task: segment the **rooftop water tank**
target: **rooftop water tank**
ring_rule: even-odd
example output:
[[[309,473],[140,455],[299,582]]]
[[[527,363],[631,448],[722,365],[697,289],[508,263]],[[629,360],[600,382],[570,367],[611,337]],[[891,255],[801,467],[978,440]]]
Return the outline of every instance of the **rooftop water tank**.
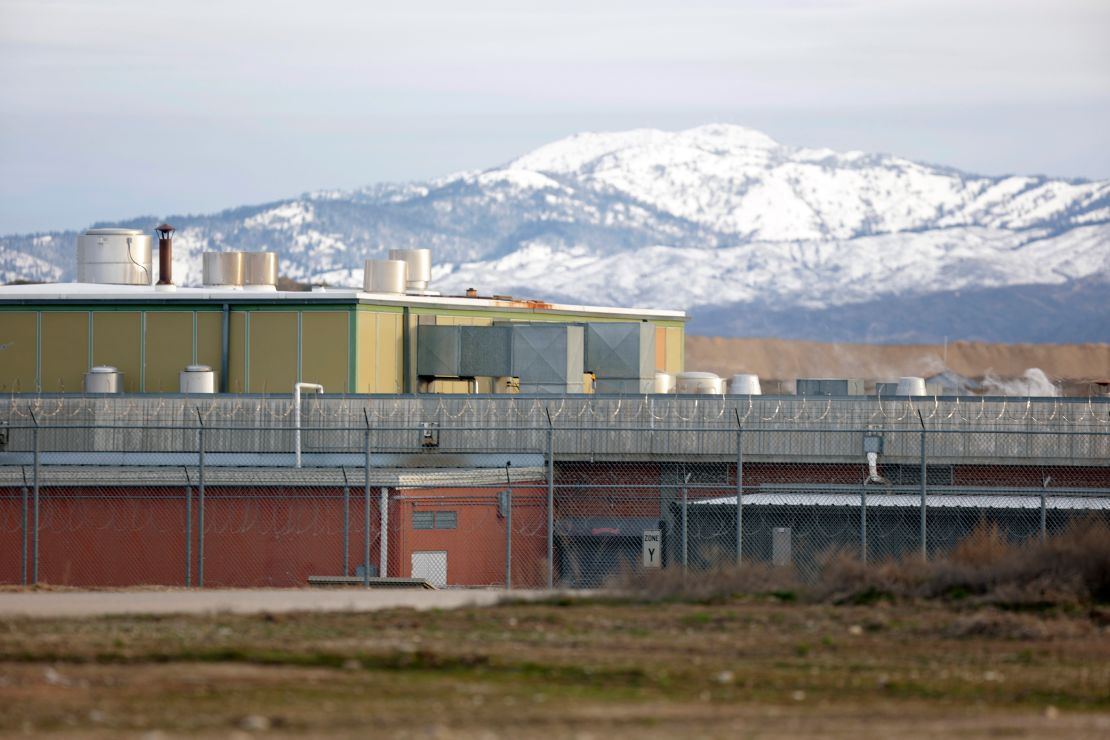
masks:
[[[230,252],[204,252],[203,257],[203,284],[207,287],[238,288],[243,284],[243,253],[236,251]]]
[[[179,391],[184,394],[215,394],[215,373],[208,365],[188,365],[179,375]]]
[[[678,394],[705,394],[722,395],[724,391],[724,381],[714,373],[704,372],[684,372],[677,375],[676,384],[676,390]]]
[[[431,249],[390,249],[389,254],[389,260],[402,261],[407,264],[407,273],[405,291],[413,293],[421,293],[428,290],[431,279]]]
[[[77,237],[77,281],[85,283],[131,285],[150,285],[152,281],[152,237],[136,229],[114,228],[96,228],[87,230]]]
[[[276,290],[278,275],[278,262],[276,252],[244,252],[243,257],[242,285],[245,290]]]
[[[407,262],[400,260],[367,260],[365,264],[364,285],[364,291],[370,293],[404,294],[406,285],[406,276]]]
[[[926,396],[926,388],[924,379],[920,377],[906,376],[899,379],[896,390],[896,395],[901,396]]]
[[[729,392],[733,395],[761,395],[761,387],[758,375],[746,373],[732,375]]]
[[[84,392],[89,393],[104,393],[113,394],[120,393],[123,385],[123,374],[117,368],[110,366],[94,366],[84,376]]]

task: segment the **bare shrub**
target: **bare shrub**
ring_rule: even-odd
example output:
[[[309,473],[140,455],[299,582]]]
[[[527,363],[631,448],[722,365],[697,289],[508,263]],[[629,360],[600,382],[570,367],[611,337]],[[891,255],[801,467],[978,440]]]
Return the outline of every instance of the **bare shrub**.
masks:
[[[725,601],[744,595],[769,595],[785,600],[798,599],[802,592],[802,587],[793,569],[763,564],[751,564],[738,567],[734,565],[684,572],[680,567],[655,570],[636,570],[626,569],[606,583],[607,588],[622,594],[650,601],[692,601],[705,603]]]
[[[977,528],[948,554],[925,563],[912,555],[867,567],[848,557],[828,561],[814,590],[818,598],[840,602],[868,600],[878,594],[890,598],[942,598],[1021,606],[1099,603],[1110,600],[1110,528],[1103,519],[1083,519],[1048,539],[1016,544],[1009,542],[996,526],[984,525]]]
[[[610,582],[608,587],[649,600],[724,600],[740,595],[777,593],[785,597],[839,603],[865,604],[886,599],[938,599],[1030,609],[1110,603],[1110,527],[1103,518],[1092,518],[1075,521],[1069,528],[1046,539],[1011,544],[997,526],[982,524],[950,552],[924,563],[916,554],[865,565],[848,552],[829,552],[819,561],[820,577],[814,582],[802,583],[793,570],[758,563],[689,572],[674,567],[654,572],[626,571]]]

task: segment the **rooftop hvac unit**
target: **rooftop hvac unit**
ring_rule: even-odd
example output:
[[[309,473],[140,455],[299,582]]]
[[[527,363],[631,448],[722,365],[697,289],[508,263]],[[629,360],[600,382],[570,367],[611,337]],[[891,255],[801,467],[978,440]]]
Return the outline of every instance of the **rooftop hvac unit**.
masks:
[[[761,395],[761,387],[758,375],[747,373],[743,373],[733,375],[730,383],[729,393],[733,395]]]
[[[77,237],[77,282],[89,283],[149,286],[152,282],[152,237],[136,229],[112,228],[96,228],[87,230]]]
[[[209,365],[188,365],[179,375],[179,391],[184,394],[212,394],[216,392],[215,379],[215,374]]]
[[[604,395],[645,395],[654,392],[655,384],[655,378],[604,378],[598,377],[593,383],[594,393]]]
[[[417,375],[426,376],[460,377],[460,326],[419,325],[417,331]]]
[[[701,394],[724,395],[724,381],[714,373],[690,371],[678,374],[676,381],[676,390],[678,394]]]
[[[585,369],[594,373],[599,378],[642,379],[653,380],[655,369],[655,325],[645,322],[598,322],[586,324]]]
[[[524,324],[512,326],[512,376],[520,378],[520,393],[582,393],[583,379],[584,332],[581,326],[561,324]]]
[[[804,378],[796,380],[796,394],[800,396],[859,396],[864,395],[864,381],[860,379],[808,379]]]
[[[276,290],[278,275],[277,271],[278,265],[276,252],[245,252],[243,256],[243,264],[242,283],[245,290]]]
[[[927,394],[925,381],[923,377],[906,376],[900,378],[897,384],[896,393],[899,396],[924,396]]]
[[[364,291],[370,293],[393,294],[404,294],[406,284],[407,266],[406,262],[399,260],[367,260],[365,264],[364,283]]]
[[[460,352],[459,375],[465,377],[503,377],[512,375],[512,328],[505,326],[460,326]]]
[[[227,288],[238,288],[243,284],[244,254],[238,251],[228,252],[204,252],[202,259],[203,283],[204,287]]]
[[[121,392],[123,384],[123,374],[117,368],[110,366],[93,366],[84,377],[84,392],[89,393],[117,394]]]
[[[406,262],[405,292],[415,294],[422,294],[427,292],[431,279],[431,249],[390,249],[389,254],[389,260]]]

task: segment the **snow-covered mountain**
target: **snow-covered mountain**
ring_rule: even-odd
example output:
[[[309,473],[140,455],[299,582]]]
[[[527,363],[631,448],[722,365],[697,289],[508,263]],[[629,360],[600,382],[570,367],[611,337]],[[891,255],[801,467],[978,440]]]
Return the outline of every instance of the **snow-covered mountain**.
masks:
[[[176,226],[175,275],[197,282],[202,251],[217,249],[273,249],[280,253],[282,274],[301,280],[360,285],[363,259],[383,255],[391,247],[432,247],[436,264],[433,287],[448,293],[467,289],[588,303],[672,307],[689,309],[697,333],[770,334],[879,341],[960,337],[1018,341],[1110,341],[1110,313],[1096,297],[1110,281],[1110,183],[1028,176],[984,177],[891,156],[785,146],[759,132],[732,125],[711,125],[680,132],[650,130],[582,134],[549,144],[502,166],[421,183],[379,185],[352,192],[331,191],[204,216],[152,216],[115,224],[147,228],[166,218]],[[0,237],[0,281],[73,279],[73,232]],[[923,312],[923,304],[951,307]]]

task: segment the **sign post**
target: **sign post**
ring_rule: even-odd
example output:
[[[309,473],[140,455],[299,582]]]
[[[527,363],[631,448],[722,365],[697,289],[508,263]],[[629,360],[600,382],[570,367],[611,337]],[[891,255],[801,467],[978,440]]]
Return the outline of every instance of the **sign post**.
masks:
[[[642,559],[643,567],[648,568],[661,568],[661,530],[644,530],[642,536]]]

